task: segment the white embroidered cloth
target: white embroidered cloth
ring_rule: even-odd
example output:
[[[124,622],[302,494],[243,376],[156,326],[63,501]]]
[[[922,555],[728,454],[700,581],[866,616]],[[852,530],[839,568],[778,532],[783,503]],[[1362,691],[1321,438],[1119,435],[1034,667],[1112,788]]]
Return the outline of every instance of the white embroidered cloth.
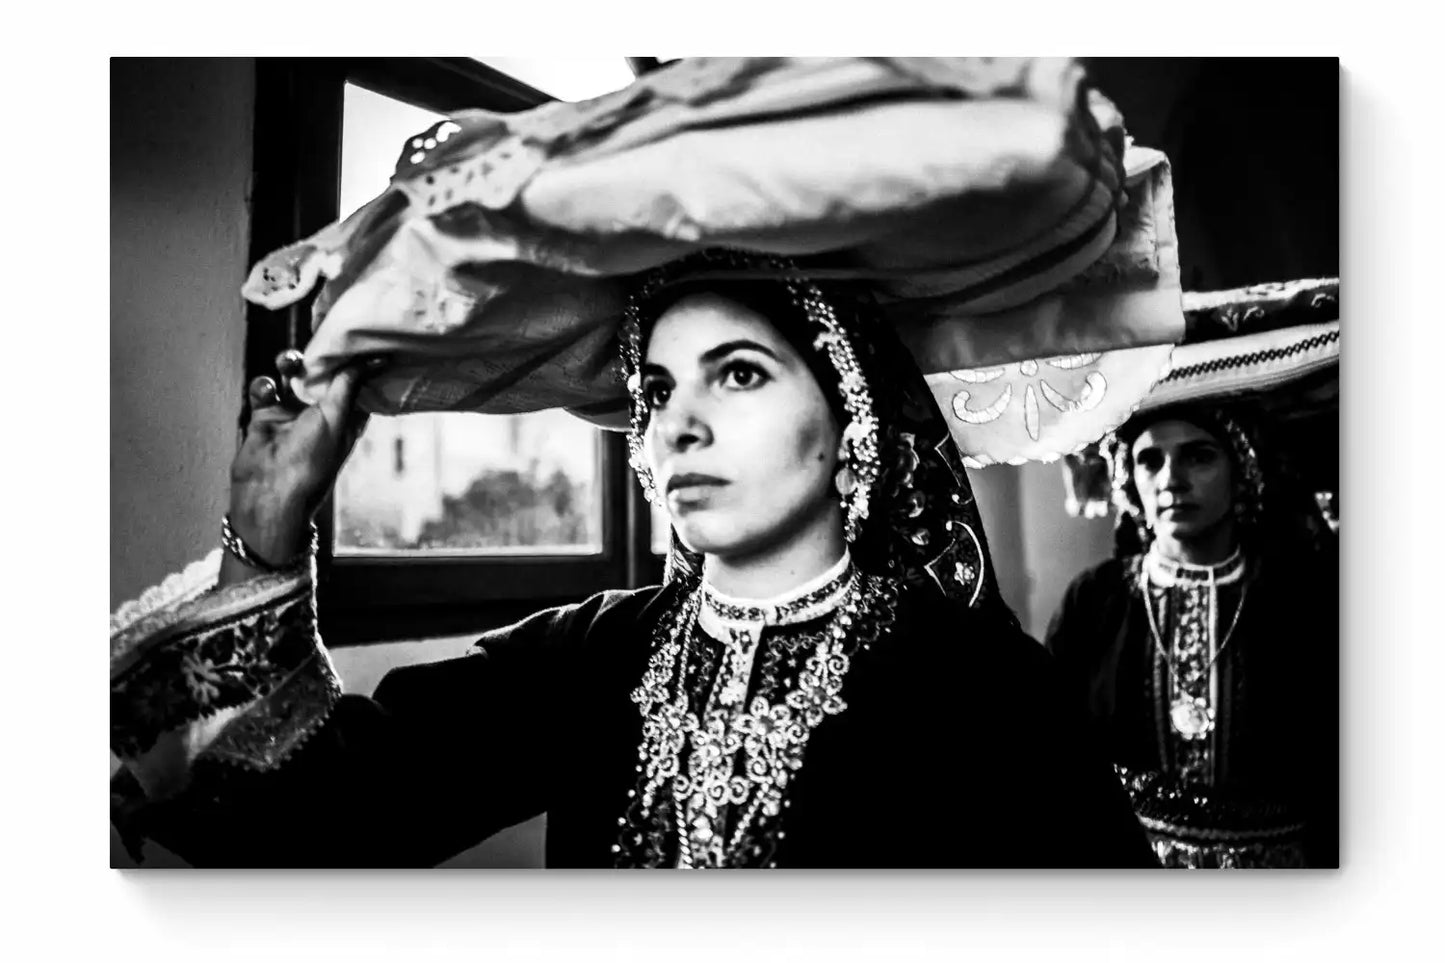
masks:
[[[1126,151],[1121,119],[1110,103],[1087,89],[1081,68],[1069,59],[913,58],[701,58],[672,64],[613,94],[580,103],[555,103],[517,114],[464,111],[407,141],[390,188],[348,219],[262,260],[243,289],[246,298],[275,309],[293,303],[324,280],[314,311],[305,391],[314,395],[345,364],[362,355],[387,354],[394,364],[363,393],[362,406],[379,413],[464,409],[502,413],[564,407],[612,428],[625,424],[625,394],[616,363],[615,335],[627,277],[702,247],[724,245],[792,255],[815,274],[866,279],[927,373],[1179,340],[1183,327],[1166,163],[1156,152]]]

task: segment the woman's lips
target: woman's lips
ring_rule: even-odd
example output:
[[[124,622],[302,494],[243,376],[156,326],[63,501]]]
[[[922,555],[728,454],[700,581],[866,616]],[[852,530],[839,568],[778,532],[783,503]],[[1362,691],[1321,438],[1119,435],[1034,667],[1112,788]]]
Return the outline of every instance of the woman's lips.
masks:
[[[726,480],[711,476],[699,474],[684,474],[670,478],[667,483],[666,492],[668,499],[674,506],[681,507],[694,506],[708,501],[718,489],[728,484]]]
[[[670,478],[666,485],[666,491],[670,494],[675,491],[687,489],[716,487],[728,484],[727,480],[717,477],[699,473],[683,473]]]

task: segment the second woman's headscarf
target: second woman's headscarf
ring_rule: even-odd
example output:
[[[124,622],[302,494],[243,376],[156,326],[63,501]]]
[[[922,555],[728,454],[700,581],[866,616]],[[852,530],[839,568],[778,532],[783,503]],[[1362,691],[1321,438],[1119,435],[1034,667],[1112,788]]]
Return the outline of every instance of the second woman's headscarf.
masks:
[[[1113,502],[1118,514],[1116,526],[1116,555],[1135,555],[1146,549],[1153,538],[1134,479],[1133,444],[1146,428],[1165,420],[1183,420],[1211,434],[1225,448],[1232,467],[1233,486],[1232,501],[1241,540],[1249,549],[1318,549],[1328,541],[1326,527],[1317,507],[1297,477],[1280,441],[1263,414],[1240,405],[1184,403],[1139,413],[1102,441],[1100,448],[1107,461]]]
[[[925,585],[967,605],[992,609],[1017,622],[999,594],[978,507],[960,455],[921,373],[889,325],[881,321],[865,295],[848,285],[810,280],[793,262],[779,257],[713,249],[679,260],[642,276],[629,299],[623,337],[624,366],[631,387],[633,464],[646,490],[652,489],[640,448],[648,417],[637,376],[648,336],[659,315],[684,295],[706,291],[735,301],[763,315],[800,354],[827,397],[848,446],[847,463],[863,496],[844,496],[844,512],[850,516],[850,552],[863,572],[894,577],[907,584]],[[667,580],[700,578],[702,558],[683,547],[673,533]]]

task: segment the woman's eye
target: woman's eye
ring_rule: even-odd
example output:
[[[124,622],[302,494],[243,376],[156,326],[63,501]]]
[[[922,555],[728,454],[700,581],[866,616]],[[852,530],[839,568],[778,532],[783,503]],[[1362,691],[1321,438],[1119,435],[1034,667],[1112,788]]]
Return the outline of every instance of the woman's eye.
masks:
[[[728,386],[745,389],[755,387],[765,381],[767,376],[763,370],[755,365],[744,362],[730,362],[722,371],[723,382]]]
[[[644,384],[642,391],[644,400],[649,409],[655,409],[664,406],[670,397],[671,389],[665,382],[653,381]]]

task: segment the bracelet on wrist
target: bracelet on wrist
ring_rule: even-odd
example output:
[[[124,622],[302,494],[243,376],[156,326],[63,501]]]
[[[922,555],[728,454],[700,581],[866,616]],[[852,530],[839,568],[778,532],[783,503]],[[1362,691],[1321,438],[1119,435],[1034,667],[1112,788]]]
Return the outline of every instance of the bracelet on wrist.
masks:
[[[314,522],[309,525],[310,535],[307,546],[290,558],[278,565],[267,562],[234,531],[229,512],[223,516],[221,524],[221,541],[225,550],[244,564],[263,573],[273,574],[287,571],[299,566],[308,560],[317,550],[318,536]]]

